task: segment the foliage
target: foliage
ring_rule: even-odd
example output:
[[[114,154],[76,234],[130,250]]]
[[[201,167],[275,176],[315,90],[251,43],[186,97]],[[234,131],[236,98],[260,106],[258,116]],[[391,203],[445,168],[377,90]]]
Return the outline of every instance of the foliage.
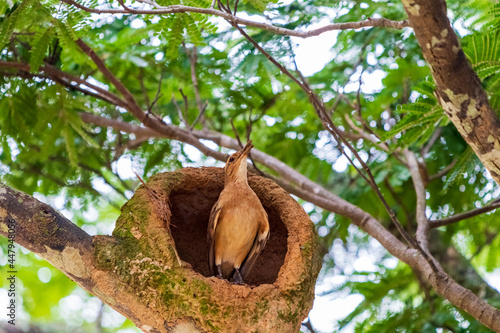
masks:
[[[208,129],[234,137],[230,119],[243,139],[249,131],[255,146],[346,200],[367,211],[393,231],[387,213],[373,191],[345,161],[334,139],[324,130],[306,94],[223,21],[193,12],[162,15],[93,15],[56,0],[14,0],[0,3],[0,61],[28,64],[26,71],[0,67],[0,169],[2,182],[55,204],[90,234],[109,234],[120,207],[139,184],[132,170],[144,177],[185,166],[214,164],[212,159],[197,156],[189,145],[167,139],[145,138],[85,123],[80,114],[88,113],[138,126],[140,122],[123,108],[41,75],[54,67],[115,94],[120,94],[75,43],[81,38],[103,59],[108,69],[129,89],[140,107],[170,124],[182,127],[181,113],[191,125],[200,113],[191,74],[192,52],[197,52],[196,74],[200,99],[208,104],[203,116]],[[405,228],[414,234],[416,198],[408,169],[394,156],[396,151],[407,148],[419,153],[428,150],[421,160],[427,171],[427,216],[435,220],[485,205],[498,195],[498,188],[444,113],[435,96],[435,87],[411,29],[369,28],[342,31],[328,36],[336,40],[331,49],[331,61],[306,79],[332,112],[334,125],[354,135],[359,127],[371,130],[374,137],[388,145],[389,152],[366,140],[353,140],[355,146],[366,160],[381,191]],[[434,332],[439,329],[461,332],[487,332],[484,327],[422,284],[418,276],[405,265],[386,265],[392,257],[385,252],[371,259],[373,272],[351,264],[374,249],[373,240],[351,227],[348,219],[303,202],[304,207],[316,224],[325,250],[323,280],[341,276],[344,282],[330,289],[330,295],[361,294],[365,299],[332,329],[348,326],[359,332]],[[500,111],[499,5],[487,0],[448,0],[452,25],[465,33],[461,41],[468,60],[478,74],[495,110]],[[350,22],[378,16],[398,21],[407,17],[400,2],[366,0],[273,2],[249,0],[238,5],[239,15],[267,14],[271,23],[284,28],[306,30],[329,21]],[[442,249],[456,249],[464,258],[461,269],[480,272],[476,277],[462,274],[463,282],[485,286],[484,275],[499,266],[498,213],[491,213],[438,229],[435,234]],[[57,314],[59,301],[75,292],[73,282],[31,254],[21,256],[24,310],[34,322],[65,322]],[[244,29],[274,57],[293,72],[301,50],[301,40],[253,28]],[[161,6],[179,4],[207,8],[212,4],[206,0],[158,0]],[[36,272],[47,265],[57,288],[45,289]],[[100,8],[102,1],[78,0],[84,6]],[[499,294],[491,291],[485,300],[498,305]],[[430,178],[453,164],[443,177]],[[258,165],[262,170],[275,175],[271,169]],[[200,120],[194,129],[204,128]],[[129,323],[108,330],[128,327]],[[343,264],[342,257],[352,258]]]

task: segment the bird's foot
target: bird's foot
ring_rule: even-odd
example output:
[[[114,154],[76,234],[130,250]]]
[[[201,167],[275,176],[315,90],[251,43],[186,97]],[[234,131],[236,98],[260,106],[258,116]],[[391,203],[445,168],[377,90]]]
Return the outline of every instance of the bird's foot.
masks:
[[[238,268],[235,268],[235,273],[233,277],[233,283],[236,284],[240,285],[244,285],[243,279],[240,272]]]

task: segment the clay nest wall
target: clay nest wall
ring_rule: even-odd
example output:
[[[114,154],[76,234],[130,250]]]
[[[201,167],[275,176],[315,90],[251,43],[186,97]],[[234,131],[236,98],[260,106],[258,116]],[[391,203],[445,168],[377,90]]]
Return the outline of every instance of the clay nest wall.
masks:
[[[270,227],[270,238],[246,281],[247,285],[235,285],[210,275],[208,266],[207,229],[210,212],[224,186],[224,173],[222,168],[185,168],[174,172],[158,174],[152,177],[147,184],[139,187],[133,197],[123,207],[112,237],[98,236],[94,242],[96,249],[96,261],[102,270],[112,271],[125,286],[124,291],[147,306],[146,320],[138,318],[135,322],[145,331],[174,332],[178,329],[187,329],[192,332],[298,332],[302,321],[307,315],[313,304],[315,282],[320,269],[321,261],[318,254],[317,239],[313,224],[300,205],[284,190],[271,180],[249,173],[249,184],[261,201],[269,217]]]

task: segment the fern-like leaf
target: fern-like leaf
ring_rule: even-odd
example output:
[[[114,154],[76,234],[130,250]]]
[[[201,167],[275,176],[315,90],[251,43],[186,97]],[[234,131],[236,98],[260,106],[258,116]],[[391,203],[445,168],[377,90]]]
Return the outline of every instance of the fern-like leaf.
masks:
[[[168,43],[166,53],[166,57],[173,58],[177,57],[180,45],[181,45],[183,36],[183,31],[185,27],[185,14],[177,14],[171,21],[170,29],[167,35],[167,39]]]
[[[445,185],[443,188],[444,193],[445,192],[456,183],[457,177],[461,174],[463,174],[471,168],[471,164],[475,166],[476,158],[472,150],[469,146],[461,155],[457,161],[454,166],[448,173],[448,175],[445,180]]]
[[[13,6],[10,11],[6,12],[6,17],[0,25],[0,49],[2,49],[9,41],[15,29],[18,18],[25,14],[30,7],[34,0],[25,0],[18,6]]]
[[[186,14],[185,17],[186,30],[189,36],[191,41],[197,46],[201,46],[204,44],[204,40],[201,33],[200,29],[197,27],[197,23],[190,14]]]
[[[62,132],[63,137],[65,141],[66,151],[67,149],[68,158],[72,167],[76,167],[77,165],[77,155],[73,134],[71,130],[71,126],[69,124],[65,124],[67,125],[63,127]]]
[[[45,32],[40,31],[36,33],[33,44],[33,48],[31,49],[30,64],[30,68],[31,72],[37,72],[39,68],[42,64],[47,52],[48,47],[53,35],[53,30],[50,26]]]
[[[78,38],[73,30],[70,25],[66,23],[59,20],[55,20],[55,28],[59,42],[63,48],[64,49],[74,49],[75,45],[74,41]]]
[[[435,88],[435,84],[431,81],[423,81],[419,83],[412,89],[425,96],[426,96],[430,99],[436,101],[436,99],[434,95]]]

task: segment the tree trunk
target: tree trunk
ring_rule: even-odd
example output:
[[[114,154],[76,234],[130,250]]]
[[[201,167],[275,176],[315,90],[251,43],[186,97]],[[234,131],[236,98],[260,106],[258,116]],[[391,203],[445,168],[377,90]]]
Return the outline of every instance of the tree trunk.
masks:
[[[430,66],[436,86],[437,96],[445,112],[463,137],[473,150],[497,183],[500,184],[500,121],[489,104],[486,93],[481,85],[481,81],[468,62],[447,16],[445,0],[402,0],[417,39],[421,47],[424,56]]]

